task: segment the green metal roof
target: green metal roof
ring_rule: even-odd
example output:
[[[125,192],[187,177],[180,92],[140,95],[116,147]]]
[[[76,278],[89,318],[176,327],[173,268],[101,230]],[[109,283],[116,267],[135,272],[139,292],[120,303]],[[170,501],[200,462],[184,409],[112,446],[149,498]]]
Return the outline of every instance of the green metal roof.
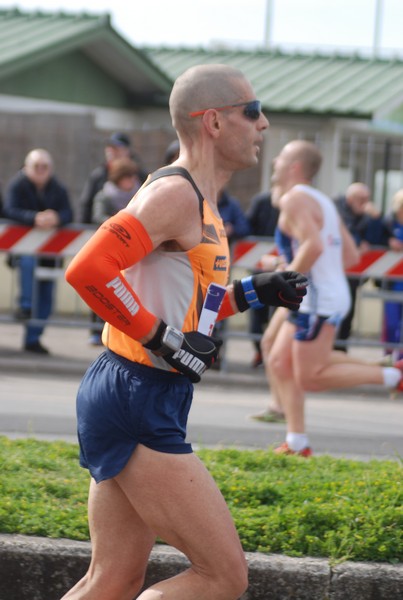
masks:
[[[24,13],[17,9],[9,10],[2,9],[0,13],[0,94],[2,80],[6,80],[26,71],[35,69],[49,61],[75,51],[80,50],[107,74],[136,96],[146,98],[162,96],[166,98],[172,86],[171,80],[140,50],[133,47],[112,28],[109,15],[69,14],[62,12],[53,13],[41,12]]]
[[[197,64],[214,63],[223,63],[241,69],[251,82],[266,112],[341,116],[370,119],[384,117],[403,104],[403,61],[396,59],[365,58],[358,56],[307,54],[288,54],[278,51],[214,50],[158,47],[143,49],[157,66],[173,79],[189,67]]]
[[[136,104],[165,104],[175,78],[190,66],[206,63],[225,63],[241,69],[250,80],[267,113],[304,114],[368,119],[373,120],[382,119],[402,121],[403,107],[403,61],[399,59],[366,58],[359,56],[307,54],[288,54],[280,51],[190,48],[135,48],[112,28],[108,14],[101,15],[36,12],[0,9],[0,92],[11,93],[16,77],[37,72],[49,77],[49,71],[42,67],[52,61],[80,52],[103,72],[130,94]],[[16,92],[22,88],[16,85]]]

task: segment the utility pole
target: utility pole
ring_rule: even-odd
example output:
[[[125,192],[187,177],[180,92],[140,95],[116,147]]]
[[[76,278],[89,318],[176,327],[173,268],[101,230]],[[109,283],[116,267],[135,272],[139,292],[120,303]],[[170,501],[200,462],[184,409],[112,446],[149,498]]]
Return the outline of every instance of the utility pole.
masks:
[[[383,0],[375,0],[375,15],[374,28],[373,43],[372,52],[374,59],[379,55],[380,47],[380,42],[382,26],[383,12]]]
[[[266,0],[265,28],[264,37],[264,47],[269,50],[272,46],[272,35],[273,13],[273,6],[274,0]]]

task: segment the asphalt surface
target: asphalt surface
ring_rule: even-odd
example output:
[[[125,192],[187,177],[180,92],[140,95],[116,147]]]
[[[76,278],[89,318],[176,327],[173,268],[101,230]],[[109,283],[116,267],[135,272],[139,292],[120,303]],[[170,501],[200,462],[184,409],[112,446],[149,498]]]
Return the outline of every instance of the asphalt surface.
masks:
[[[13,437],[32,436],[42,439],[63,439],[75,443],[75,396],[81,378],[89,364],[103,349],[88,346],[88,331],[84,328],[73,328],[48,326],[42,340],[52,353],[48,357],[21,351],[22,328],[20,324],[0,323],[0,433]],[[206,372],[202,382],[195,386],[194,402],[189,416],[188,439],[196,446],[234,446],[244,448],[266,448],[282,443],[285,435],[285,424],[264,424],[251,419],[251,415],[261,412],[269,403],[270,393],[262,368],[254,369],[249,366],[254,351],[249,340],[229,339],[225,355],[225,370]],[[394,459],[403,456],[403,395],[391,400],[387,391],[377,386],[366,386],[361,388],[336,390],[325,393],[307,395],[307,427],[314,453],[366,460],[373,458]],[[372,348],[354,348],[350,352],[369,360],[381,359],[381,350]]]

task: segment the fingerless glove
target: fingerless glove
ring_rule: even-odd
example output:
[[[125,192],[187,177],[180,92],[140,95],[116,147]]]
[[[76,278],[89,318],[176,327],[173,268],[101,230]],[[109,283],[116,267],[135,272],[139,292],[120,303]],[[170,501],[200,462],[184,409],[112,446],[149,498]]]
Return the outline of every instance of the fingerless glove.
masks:
[[[307,292],[306,287],[308,283],[307,278],[303,275],[297,272],[291,271],[282,271],[284,272],[266,273],[261,273],[238,280],[233,282],[235,300],[240,313],[250,308],[258,309],[268,305],[275,306],[284,306],[294,311],[298,310],[303,298]]]

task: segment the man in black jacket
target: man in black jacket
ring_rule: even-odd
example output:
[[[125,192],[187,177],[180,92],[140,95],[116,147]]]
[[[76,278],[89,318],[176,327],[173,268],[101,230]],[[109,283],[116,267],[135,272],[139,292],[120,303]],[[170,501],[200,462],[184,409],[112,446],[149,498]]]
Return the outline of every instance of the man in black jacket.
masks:
[[[108,178],[108,169],[111,162],[118,158],[129,157],[134,159],[139,163],[139,158],[133,154],[129,137],[125,134],[120,132],[114,132],[106,142],[104,151],[105,157],[104,162],[93,170],[90,174],[85,184],[80,197],[80,205],[81,209],[80,222],[85,223],[93,223],[92,213],[94,197],[102,188]],[[141,169],[140,178],[142,182],[145,180],[145,174]]]
[[[73,217],[71,206],[66,188],[59,182],[53,174],[53,161],[51,155],[45,149],[33,149],[26,157],[23,169],[18,172],[8,185],[5,196],[4,216],[19,223],[41,229],[50,229],[70,223]],[[34,272],[38,261],[34,255],[23,255],[16,258],[15,265],[19,270],[20,280],[20,288],[19,307],[16,313],[16,317],[21,320],[26,320],[32,317],[45,321],[50,315],[52,308],[54,282],[50,280],[37,281],[35,286]],[[26,351],[44,354],[48,354],[48,350],[41,344],[40,339],[44,329],[44,325],[35,325],[26,323],[24,346]],[[45,266],[55,266],[55,259],[39,259],[39,264]],[[35,294],[35,303],[32,302]]]
[[[115,132],[105,141],[104,156],[104,162],[93,170],[90,174],[83,188],[79,201],[81,214],[79,218],[80,222],[90,224],[94,222],[93,217],[93,209],[94,199],[97,193],[101,191],[109,176],[109,169],[112,162],[117,159],[132,157],[131,142],[129,138],[125,133],[119,132]],[[100,331],[98,327],[91,329],[89,343],[96,346],[102,345]],[[92,322],[99,325],[102,321],[92,312],[91,317]],[[140,176],[140,180],[145,181],[141,171]]]

